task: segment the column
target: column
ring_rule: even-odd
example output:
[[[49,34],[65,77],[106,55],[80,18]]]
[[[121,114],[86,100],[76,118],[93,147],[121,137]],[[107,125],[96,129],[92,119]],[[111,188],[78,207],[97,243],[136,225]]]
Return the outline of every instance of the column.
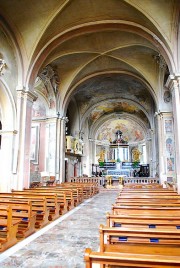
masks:
[[[175,148],[175,154],[176,172],[176,179],[178,192],[180,195],[180,95],[179,97],[180,89],[180,76],[178,75],[170,75],[168,80],[166,84],[170,90],[172,95],[172,100],[173,112],[174,122]]]
[[[10,192],[11,190],[12,189],[16,187],[17,183],[17,178],[16,174],[13,174],[13,168],[14,164],[17,164],[15,159],[14,158],[14,150],[15,140],[17,135],[17,131],[13,130],[1,130],[0,132],[2,140],[1,144],[0,157],[1,166],[0,179],[0,191],[3,192]]]
[[[59,177],[60,183],[65,181],[65,153],[66,143],[65,130],[66,126],[66,122],[68,122],[68,118],[67,117],[64,117],[60,118],[60,145],[59,162],[59,166],[60,170],[59,171]]]
[[[55,171],[56,181],[59,182],[60,182],[60,156],[61,152],[60,148],[62,147],[60,147],[61,141],[61,120],[58,115],[56,122],[56,164]]]
[[[159,155],[159,176],[161,184],[165,185],[164,184],[164,180],[165,181],[167,180],[166,171],[166,158],[165,145],[164,128],[163,113],[160,112],[158,113],[157,114],[158,133],[158,137]]]
[[[17,140],[19,152],[18,154],[17,173],[17,184],[16,188],[20,190],[24,187],[29,187],[30,173],[30,153],[31,131],[32,113],[32,109],[33,101],[37,100],[37,95],[31,91],[19,90],[17,92],[17,120],[18,138],[18,142]]]

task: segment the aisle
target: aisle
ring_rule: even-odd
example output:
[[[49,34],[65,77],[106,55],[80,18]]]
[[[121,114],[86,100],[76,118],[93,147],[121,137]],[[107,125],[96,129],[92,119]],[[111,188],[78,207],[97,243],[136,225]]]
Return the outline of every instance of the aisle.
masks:
[[[19,243],[4,253],[0,254],[0,267],[2,268],[6,267],[11,268],[31,268],[35,267],[42,268],[84,268],[85,266],[83,260],[85,247],[89,247],[96,251],[99,249],[99,233],[98,229],[100,224],[105,224],[106,220],[105,213],[111,210],[111,207],[114,202],[118,192],[117,190],[105,190],[91,199],[87,200],[82,204],[61,217],[57,220],[25,240]]]

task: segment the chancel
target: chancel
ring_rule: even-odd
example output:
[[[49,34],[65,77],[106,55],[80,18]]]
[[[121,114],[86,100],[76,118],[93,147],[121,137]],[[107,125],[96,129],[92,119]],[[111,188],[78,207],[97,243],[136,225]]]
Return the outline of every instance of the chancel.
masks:
[[[113,151],[114,160],[118,162],[123,161],[121,162],[128,161],[129,159],[129,148],[128,141],[123,139],[122,135],[124,134],[119,130],[117,130],[115,134],[116,135],[116,139],[112,142],[110,142],[110,148],[111,148],[115,149]]]
[[[0,0],[0,267],[36,267],[40,268],[59,267],[75,268],[92,267],[92,262],[101,266],[130,267],[180,267],[179,253],[180,191],[180,29],[180,0],[25,0]]]

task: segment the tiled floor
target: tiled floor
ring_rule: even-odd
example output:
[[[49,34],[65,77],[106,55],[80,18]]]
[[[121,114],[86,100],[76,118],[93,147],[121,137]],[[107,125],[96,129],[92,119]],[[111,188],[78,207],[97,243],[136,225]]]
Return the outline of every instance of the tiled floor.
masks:
[[[114,202],[118,192],[117,190],[105,190],[91,199],[87,200],[82,204],[58,219],[28,238],[24,240],[0,255],[0,267],[2,268],[6,267],[11,268],[17,267],[24,268],[31,268],[35,267],[42,268],[80,268],[86,267],[83,260],[85,247],[89,247],[96,251],[99,249],[99,234],[98,230],[100,223],[105,224],[106,220],[106,212],[111,210],[111,206]]]

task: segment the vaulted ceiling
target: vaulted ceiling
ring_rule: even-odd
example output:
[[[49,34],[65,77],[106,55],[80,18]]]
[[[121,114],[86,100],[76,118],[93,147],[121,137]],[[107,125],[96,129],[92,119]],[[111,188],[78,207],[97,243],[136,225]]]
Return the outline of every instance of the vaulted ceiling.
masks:
[[[68,0],[8,0],[0,2],[0,12],[14,33],[17,44],[21,53],[23,64],[24,82],[32,86],[39,71],[48,64],[55,68],[60,78],[59,90],[61,95],[60,106],[65,113],[72,98],[76,101],[81,123],[87,119],[90,127],[98,121],[111,114],[125,114],[127,118],[132,115],[136,116],[147,128],[151,127],[151,118],[158,105],[159,97],[159,65],[161,60],[165,66],[165,76],[171,72],[175,72],[179,65],[174,59],[174,55],[178,50],[174,42],[177,31],[177,22],[179,11],[179,1],[173,0]]]

